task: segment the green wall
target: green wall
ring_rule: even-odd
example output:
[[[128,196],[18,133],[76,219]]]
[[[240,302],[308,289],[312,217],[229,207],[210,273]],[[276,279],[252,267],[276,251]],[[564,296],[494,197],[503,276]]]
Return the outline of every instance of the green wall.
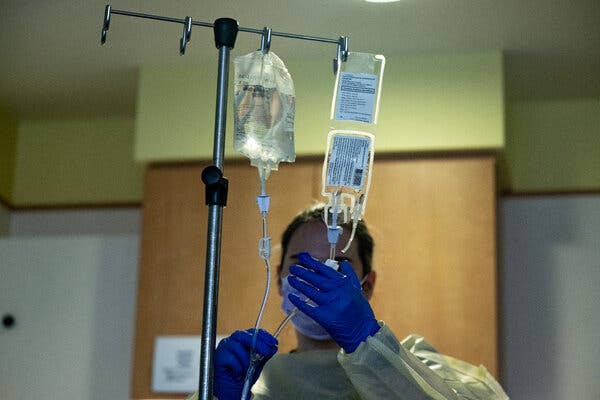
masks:
[[[13,197],[14,182],[15,164],[17,149],[18,129],[17,120],[11,115],[0,110],[0,198],[7,202],[11,202]]]
[[[504,188],[512,192],[554,192],[596,190],[600,190],[600,98],[587,99],[520,101],[510,103],[507,112],[507,140],[505,154],[505,169],[502,176]]]
[[[411,151],[493,149],[501,149],[504,145],[504,103],[503,64],[501,52],[476,54],[461,54],[422,56],[390,57],[386,66],[379,131],[377,140],[380,151]]]
[[[143,166],[135,164],[133,160],[134,119],[117,117],[87,120],[55,121],[24,121],[19,124],[19,139],[13,200],[15,206],[55,205],[139,202],[142,196],[143,178]]]
[[[415,55],[387,57],[376,146],[378,152],[423,151],[466,149],[498,149],[504,146],[504,112],[502,55],[499,51],[469,54]],[[142,67],[140,74],[135,141],[135,158],[139,161],[206,159],[212,158],[216,83],[216,66],[211,63],[190,67]],[[319,155],[324,152],[334,80],[329,59],[311,60],[284,60],[295,82],[297,99],[296,120],[296,150],[298,155]],[[231,132],[231,98],[228,113],[226,155],[233,156]]]
[[[500,172],[501,187],[510,192],[538,192],[600,190],[600,99],[509,101],[505,110],[502,57],[499,52],[466,54],[413,55],[388,57],[376,145],[378,153],[449,150],[499,150],[502,156]],[[137,115],[135,119],[116,117],[61,121],[17,121],[9,115],[0,112],[0,196],[14,207],[141,202],[143,181],[143,164],[147,162],[211,159],[213,142],[216,66],[208,62],[202,66],[169,68],[143,67],[140,72]],[[334,80],[329,59],[314,60],[285,60],[295,82],[297,98],[296,148],[298,155],[322,155],[329,123],[329,110]],[[239,157],[232,150],[232,123],[230,98],[226,152],[229,157]],[[7,227],[7,212],[0,210],[0,232]]]

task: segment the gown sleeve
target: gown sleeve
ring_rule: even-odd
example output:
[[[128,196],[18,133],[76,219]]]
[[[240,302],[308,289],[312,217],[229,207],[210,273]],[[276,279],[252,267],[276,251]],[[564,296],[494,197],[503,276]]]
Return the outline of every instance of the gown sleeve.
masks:
[[[381,329],[373,336],[369,337],[352,353],[348,354],[341,350],[338,354],[338,361],[362,399],[366,400],[377,399],[420,400],[509,400],[500,386],[483,366],[477,367],[441,354],[436,351],[420,337],[415,335],[410,336],[401,343],[384,323],[380,322]]]

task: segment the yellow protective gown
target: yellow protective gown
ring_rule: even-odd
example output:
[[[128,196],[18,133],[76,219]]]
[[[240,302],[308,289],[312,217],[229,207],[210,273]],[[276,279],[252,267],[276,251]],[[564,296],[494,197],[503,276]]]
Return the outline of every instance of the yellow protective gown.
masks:
[[[400,343],[395,336],[384,323],[380,322],[381,328],[376,334],[365,341],[352,354],[347,354],[342,350],[320,350],[286,354],[276,354],[265,366],[261,375],[252,390],[254,400],[285,400],[289,399],[302,400],[332,399],[349,400],[353,399],[374,400],[388,399],[417,400],[509,400],[500,386],[483,366],[477,367],[459,360],[440,354],[419,336],[411,335]],[[195,394],[190,400],[197,399]]]

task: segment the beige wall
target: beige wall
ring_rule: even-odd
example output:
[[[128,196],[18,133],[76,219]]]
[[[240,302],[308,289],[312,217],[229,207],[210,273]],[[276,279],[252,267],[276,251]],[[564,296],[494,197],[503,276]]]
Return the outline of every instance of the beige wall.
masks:
[[[515,192],[599,190],[600,183],[600,98],[584,99],[508,101],[504,107],[502,60],[500,52],[470,54],[418,55],[388,57],[384,81],[380,124],[376,142],[378,155],[387,152],[477,149],[505,149],[499,172],[503,188]],[[13,206],[125,203],[141,201],[143,167],[135,162],[199,159],[211,159],[214,123],[215,65],[207,65],[194,67],[163,68],[143,67],[141,71],[136,119],[113,117],[64,121],[43,120],[18,122],[6,113],[0,115],[0,197]],[[320,155],[324,151],[333,81],[329,59],[317,60],[290,60],[286,62],[295,80],[297,96],[296,153]],[[232,121],[229,117],[226,154],[237,157],[232,150]]]
[[[13,201],[16,206],[83,204],[140,202],[143,183],[143,166],[136,164],[133,160],[133,142],[134,122],[131,118],[115,117],[89,120],[51,121],[24,121],[20,123]]]
[[[504,97],[502,56],[499,51],[481,53],[459,54],[414,55],[388,57],[385,69],[376,145],[377,152],[451,150],[461,149],[501,149],[504,145]],[[141,67],[136,121],[135,158],[140,161],[203,159],[212,159],[216,81],[216,66],[211,63],[190,67]],[[333,92],[334,76],[331,71],[331,60],[326,58],[318,60],[284,60],[296,85],[296,107],[295,137],[297,154],[321,155],[324,151],[329,124],[329,114]],[[228,112],[226,155],[237,156],[232,149],[231,97]]]
[[[583,99],[516,101],[510,103],[507,111],[507,140],[505,153],[506,163],[502,178],[504,187],[514,192],[528,192],[594,190],[600,190],[600,98]]]

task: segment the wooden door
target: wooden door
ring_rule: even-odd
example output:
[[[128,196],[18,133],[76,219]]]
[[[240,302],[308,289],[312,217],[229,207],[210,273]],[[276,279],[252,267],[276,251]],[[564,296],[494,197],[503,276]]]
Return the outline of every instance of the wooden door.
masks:
[[[442,352],[476,364],[485,364],[492,374],[497,374],[498,362],[497,351],[496,232],[495,169],[493,156],[402,159],[392,157],[376,161],[371,191],[365,217],[376,242],[374,264],[378,278],[372,303],[377,317],[386,321],[400,339],[411,333],[420,333]],[[166,398],[150,391],[153,341],[157,335],[200,335],[201,327],[207,212],[204,203],[204,187],[200,179],[203,164],[150,166],[147,170],[144,193],[142,239],[138,295],[132,398]],[[222,335],[253,326],[264,289],[265,268],[257,253],[257,242],[261,232],[261,220],[255,201],[259,188],[256,169],[243,162],[225,164],[224,171],[230,182],[228,204],[224,211],[217,330]],[[308,160],[283,165],[269,177],[267,188],[273,199],[268,217],[270,234],[273,238],[273,269],[280,261],[278,240],[286,225],[296,213],[312,202],[320,200],[321,160]],[[274,280],[262,327],[272,332],[283,318],[276,284]],[[280,337],[280,351],[288,351],[296,345],[293,330],[289,325]]]

